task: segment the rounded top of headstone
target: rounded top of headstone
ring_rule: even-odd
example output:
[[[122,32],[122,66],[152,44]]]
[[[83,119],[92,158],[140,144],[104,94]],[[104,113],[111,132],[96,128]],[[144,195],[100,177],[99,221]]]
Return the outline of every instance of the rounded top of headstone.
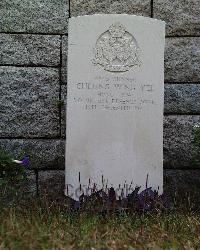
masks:
[[[152,23],[155,22],[161,23],[165,25],[166,22],[162,20],[154,18],[143,16],[136,15],[123,13],[121,14],[102,14],[96,13],[98,14],[86,15],[82,15],[68,18],[70,19],[73,20],[71,19],[84,18],[95,18],[93,17],[101,18],[99,17],[105,18],[109,18],[107,17],[113,18],[118,17],[127,18],[125,17],[130,18],[134,18],[140,20],[145,20]]]

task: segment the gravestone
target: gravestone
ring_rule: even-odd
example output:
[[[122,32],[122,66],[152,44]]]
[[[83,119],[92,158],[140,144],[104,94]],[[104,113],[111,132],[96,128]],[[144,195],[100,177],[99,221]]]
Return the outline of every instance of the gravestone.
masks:
[[[151,18],[122,14],[102,15],[104,14],[69,18],[68,57],[67,110],[66,149],[66,187],[65,194],[77,200],[81,192],[86,192],[87,187],[94,187],[98,189],[112,186],[116,189],[125,185],[140,186],[142,190],[147,185],[162,193],[163,179],[163,116],[164,82],[164,52],[165,22]]]

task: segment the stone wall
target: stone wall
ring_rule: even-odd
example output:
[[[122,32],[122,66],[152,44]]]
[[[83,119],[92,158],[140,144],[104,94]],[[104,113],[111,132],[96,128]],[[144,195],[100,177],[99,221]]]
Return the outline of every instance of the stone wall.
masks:
[[[1,0],[0,5],[0,113],[1,120],[0,125],[0,147],[7,150],[16,155],[22,152],[31,155],[30,184],[35,183],[36,188],[31,189],[40,193],[49,187],[57,189],[64,189],[64,171],[65,121],[65,108],[62,104],[66,96],[67,74],[67,27],[68,17],[73,16],[100,13],[125,13],[157,18],[166,21],[165,80],[164,156],[165,182],[175,188],[181,188],[186,183],[190,188],[194,182],[199,188],[200,168],[193,163],[195,155],[191,142],[193,138],[193,126],[200,124],[200,76],[199,49],[200,41],[199,4],[197,0],[110,0],[17,0]]]

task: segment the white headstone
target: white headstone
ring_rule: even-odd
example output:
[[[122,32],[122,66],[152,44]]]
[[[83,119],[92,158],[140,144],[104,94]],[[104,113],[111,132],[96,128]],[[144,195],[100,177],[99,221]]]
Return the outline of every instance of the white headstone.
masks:
[[[148,174],[148,186],[158,190],[162,194],[163,182],[163,116],[164,82],[164,52],[165,22],[145,17],[122,14],[112,14],[110,15],[95,15],[70,18],[69,22],[68,53],[67,120],[66,143],[66,194],[77,200],[79,196],[80,183],[82,191],[86,189],[90,183],[90,188],[94,183],[100,189],[102,185],[117,188],[121,185],[132,183],[133,188],[137,185],[144,189],[146,184],[146,179]]]

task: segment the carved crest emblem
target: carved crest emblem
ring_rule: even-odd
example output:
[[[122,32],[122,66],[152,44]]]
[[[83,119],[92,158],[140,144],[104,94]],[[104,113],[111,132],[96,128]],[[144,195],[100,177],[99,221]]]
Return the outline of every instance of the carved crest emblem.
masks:
[[[126,29],[120,23],[116,23],[111,25],[107,31],[100,35],[96,43],[94,51],[95,57],[94,55],[93,63],[96,65],[101,65],[106,71],[115,72],[123,72],[128,71],[131,67],[136,66],[140,66],[140,50],[136,40],[133,35],[126,31]]]

